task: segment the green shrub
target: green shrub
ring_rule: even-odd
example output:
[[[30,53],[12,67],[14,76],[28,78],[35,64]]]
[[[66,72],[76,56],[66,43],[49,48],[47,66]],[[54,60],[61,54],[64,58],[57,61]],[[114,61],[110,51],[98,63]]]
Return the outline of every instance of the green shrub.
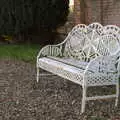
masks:
[[[17,35],[23,33],[27,31],[39,30],[43,29],[45,31],[52,31],[56,29],[58,27],[62,25],[66,22],[68,13],[69,1],[70,0],[1,0],[0,3],[0,34],[3,35]]]

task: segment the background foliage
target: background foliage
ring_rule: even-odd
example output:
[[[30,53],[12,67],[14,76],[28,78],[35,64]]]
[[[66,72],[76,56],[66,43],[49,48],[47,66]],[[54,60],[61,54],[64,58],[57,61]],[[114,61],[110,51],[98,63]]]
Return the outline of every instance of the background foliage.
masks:
[[[47,31],[54,30],[58,27],[64,24],[67,19],[69,3],[69,0],[0,0],[0,34],[3,35],[14,35],[23,33],[27,31],[28,32],[30,32],[36,30],[36,31],[39,30]]]

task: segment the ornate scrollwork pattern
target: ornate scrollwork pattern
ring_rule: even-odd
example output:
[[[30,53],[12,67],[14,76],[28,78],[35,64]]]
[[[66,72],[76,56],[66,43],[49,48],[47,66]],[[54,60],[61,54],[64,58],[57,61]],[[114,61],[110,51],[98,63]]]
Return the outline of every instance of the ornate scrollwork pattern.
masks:
[[[76,58],[84,61],[89,60],[96,57],[98,54],[105,55],[109,53],[110,54],[114,54],[114,53],[118,48],[120,44],[120,38],[118,33],[120,33],[120,31],[119,27],[112,25],[102,26],[101,24],[97,23],[93,23],[87,26],[82,24],[75,26],[69,35],[66,42],[65,51],[65,55],[69,56],[71,58]],[[114,46],[116,47],[111,47]],[[102,50],[103,49],[105,50]]]

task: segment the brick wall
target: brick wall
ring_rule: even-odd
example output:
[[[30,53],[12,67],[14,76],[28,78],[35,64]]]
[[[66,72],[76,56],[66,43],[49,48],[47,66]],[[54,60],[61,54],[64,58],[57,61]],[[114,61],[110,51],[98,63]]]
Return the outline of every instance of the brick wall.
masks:
[[[81,23],[80,12],[81,11],[80,8],[80,0],[74,0],[74,23],[77,24]]]
[[[120,0],[74,0],[74,19],[73,17],[75,24],[82,23],[88,24],[92,22],[100,22],[100,23],[105,25],[108,24],[115,24],[120,26]]]
[[[68,33],[73,27],[75,25],[80,23],[89,24],[93,22],[98,22],[104,25],[111,24],[120,26],[120,0],[74,0],[74,10],[72,13],[71,11],[68,17],[68,20],[65,25],[61,27],[58,31],[61,33]]]
[[[86,15],[86,19],[88,19],[87,24],[91,23],[92,22],[100,22],[101,24],[101,11],[102,13],[101,8],[101,0],[86,0],[86,7],[88,8],[86,12],[89,14]],[[88,4],[88,2],[89,2],[89,3]],[[82,17],[82,16],[81,15],[81,17]]]
[[[103,3],[103,24],[114,24],[120,26],[120,0],[104,0]]]

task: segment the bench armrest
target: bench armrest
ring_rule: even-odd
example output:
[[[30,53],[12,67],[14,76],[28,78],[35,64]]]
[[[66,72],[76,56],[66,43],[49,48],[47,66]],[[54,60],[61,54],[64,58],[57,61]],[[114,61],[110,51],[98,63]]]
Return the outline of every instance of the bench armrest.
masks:
[[[55,45],[47,45],[40,50],[37,56],[37,60],[38,59],[41,57],[51,56],[58,57],[59,55],[59,57],[63,55],[63,53],[64,43],[67,41],[63,41],[62,43]]]
[[[119,73],[120,76],[120,57],[117,61],[118,64],[117,69]]]
[[[94,59],[90,61],[86,67],[85,72],[84,70],[84,74],[87,74],[88,72],[91,73],[89,72],[94,73],[106,73],[104,74],[108,73],[107,74],[111,73],[115,73],[118,72],[118,65],[117,56],[113,55],[111,56],[99,56]]]

